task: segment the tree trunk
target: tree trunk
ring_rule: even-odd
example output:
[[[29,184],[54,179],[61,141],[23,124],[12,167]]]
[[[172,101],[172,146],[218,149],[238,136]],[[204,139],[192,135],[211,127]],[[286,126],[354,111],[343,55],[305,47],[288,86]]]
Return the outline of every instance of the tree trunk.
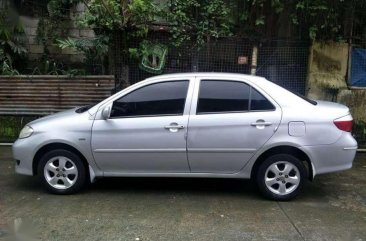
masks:
[[[129,70],[127,65],[128,55],[127,46],[127,42],[126,38],[127,36],[125,31],[115,31],[112,35],[112,39],[113,47],[111,50],[110,54],[113,58],[109,58],[113,61],[110,66],[113,66],[113,72],[115,76],[116,88],[117,91],[125,88],[129,86],[130,85],[129,74],[128,76]]]

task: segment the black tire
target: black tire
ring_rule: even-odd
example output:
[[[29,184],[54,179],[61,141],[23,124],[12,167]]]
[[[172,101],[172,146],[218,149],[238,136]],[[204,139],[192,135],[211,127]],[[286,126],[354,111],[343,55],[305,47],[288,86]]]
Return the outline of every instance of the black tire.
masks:
[[[256,180],[257,185],[259,189],[263,196],[271,200],[282,201],[287,201],[292,199],[296,197],[302,190],[306,182],[307,178],[307,172],[305,167],[303,163],[299,159],[294,156],[287,154],[277,154],[269,157],[260,165],[257,171]],[[291,192],[282,194],[274,193],[274,191],[271,191],[269,187],[267,187],[265,180],[267,169],[272,165],[280,167],[285,166],[280,162],[287,162],[295,166],[291,174],[292,176],[296,171],[296,167],[300,173],[296,174],[299,179],[299,184],[292,186],[295,188]],[[290,189],[292,184],[291,181],[287,180],[282,172],[282,169],[279,169],[280,171],[279,175],[282,174],[283,176],[274,176],[277,182],[270,188],[276,189],[278,184],[278,191],[282,182],[285,185],[287,190],[287,186],[288,184]],[[274,175],[270,170],[267,175]],[[277,165],[274,163],[279,163]],[[269,178],[273,178],[272,176]],[[281,182],[280,184],[277,183]],[[289,183],[286,182],[289,181]]]
[[[79,191],[84,187],[87,182],[87,173],[86,168],[83,162],[78,155],[70,151],[62,149],[53,150],[48,152],[42,156],[38,165],[37,173],[43,185],[47,191],[56,194],[71,194],[75,193]],[[74,180],[71,180],[74,182],[71,186],[64,189],[56,188],[51,185],[47,180],[45,175],[45,167],[48,161],[56,157],[65,157],[73,162],[67,162],[68,166],[73,163],[77,170],[77,175],[74,175]],[[72,178],[72,176],[69,177]]]

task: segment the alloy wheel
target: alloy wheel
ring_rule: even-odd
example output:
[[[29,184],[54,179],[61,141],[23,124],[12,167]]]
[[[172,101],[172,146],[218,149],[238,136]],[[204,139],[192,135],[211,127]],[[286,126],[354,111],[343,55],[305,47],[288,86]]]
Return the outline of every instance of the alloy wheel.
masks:
[[[297,189],[300,183],[300,177],[301,179],[300,173],[297,167],[293,164],[289,162],[285,161],[280,161],[272,164],[268,167],[265,173],[264,179],[266,187],[273,193],[279,195],[286,195],[291,193]]]
[[[44,176],[49,185],[56,189],[64,190],[69,188],[74,185],[77,180],[78,176],[78,171],[77,167],[73,161],[66,157],[62,156],[57,156],[52,158],[48,161],[44,167]]]

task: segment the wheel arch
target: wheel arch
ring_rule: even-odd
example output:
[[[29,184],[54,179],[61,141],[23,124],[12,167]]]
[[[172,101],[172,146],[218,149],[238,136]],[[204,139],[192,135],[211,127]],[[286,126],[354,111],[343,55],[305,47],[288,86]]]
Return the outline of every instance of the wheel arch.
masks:
[[[43,146],[38,150],[34,156],[32,164],[33,174],[37,176],[37,171],[39,162],[43,155],[50,151],[54,150],[59,149],[67,150],[74,153],[79,156],[83,163],[88,176],[89,174],[90,176],[89,169],[89,164],[86,158],[85,157],[79,150],[72,146],[68,144],[57,142],[53,143],[49,143]]]
[[[256,160],[251,170],[251,178],[255,178],[257,172],[259,167],[269,156],[277,154],[287,154],[292,155],[296,157],[302,161],[304,163],[308,173],[308,179],[312,181],[314,172],[313,167],[311,160],[307,154],[305,152],[298,148],[293,146],[287,145],[280,145],[282,146],[278,146],[272,147],[260,154]]]

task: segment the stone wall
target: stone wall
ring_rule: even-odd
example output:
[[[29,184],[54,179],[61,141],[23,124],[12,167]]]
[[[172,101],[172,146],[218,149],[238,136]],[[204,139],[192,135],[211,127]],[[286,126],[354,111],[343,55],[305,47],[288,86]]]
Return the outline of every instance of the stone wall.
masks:
[[[366,88],[355,88],[348,86],[349,54],[350,44],[342,43],[331,43],[314,43],[310,49],[309,68],[308,82],[307,85],[309,98],[334,101],[347,105],[350,109],[356,124],[356,128],[363,126],[359,133],[355,134],[366,140],[365,131],[366,129],[362,129],[366,126]]]
[[[44,52],[44,48],[37,40],[37,27],[38,29],[39,18],[34,18],[26,16],[20,16],[21,22],[24,28],[27,39],[27,46],[29,53],[29,59],[32,60],[39,59]],[[80,28],[76,23],[76,19],[83,13],[85,9],[85,5],[82,3],[78,3],[70,12],[70,20],[67,28],[68,36],[72,38],[89,38],[95,36],[93,30],[89,29]],[[56,59],[69,63],[77,63],[82,62],[83,58],[82,54],[77,52],[72,49],[64,49],[62,50],[56,46],[51,46],[47,49],[49,49],[51,56]]]
[[[308,87],[308,97],[315,99],[319,99],[330,100],[335,98],[334,94],[342,89],[347,89],[347,83],[346,78],[348,66],[348,44],[336,43],[330,42],[332,43],[313,43],[310,49],[309,60]]]

